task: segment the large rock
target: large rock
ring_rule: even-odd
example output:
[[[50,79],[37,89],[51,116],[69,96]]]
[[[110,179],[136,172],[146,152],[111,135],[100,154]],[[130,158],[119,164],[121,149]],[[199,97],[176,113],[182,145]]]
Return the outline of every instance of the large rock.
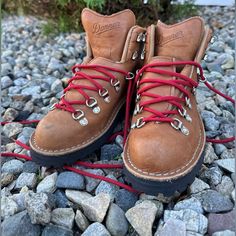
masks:
[[[210,213],[208,217],[209,223],[208,229],[208,233],[211,235],[216,232],[220,231],[229,230],[235,231],[236,230],[235,223],[236,214],[234,210],[228,213],[226,213],[220,214]]]
[[[19,177],[17,178],[15,187],[16,189],[20,189],[25,186],[26,186],[32,189],[33,188],[36,186],[37,181],[37,177],[35,173],[23,173],[25,172],[21,173]]]
[[[183,221],[176,219],[172,219],[172,218],[168,220],[167,221],[164,225],[159,228],[159,226],[154,236],[186,236],[186,225]]]
[[[1,226],[2,232],[1,232],[3,236],[21,236],[25,235],[30,236],[40,236],[41,233],[40,226],[35,224],[32,224],[29,216],[27,213],[27,211],[23,211],[21,212],[16,214],[12,216],[11,216],[3,221]]]
[[[226,197],[218,192],[214,190],[208,190],[206,191],[205,191],[200,194],[195,195],[195,197],[199,199],[201,201],[203,208],[206,212],[213,213],[223,212],[232,210],[234,205],[228,197]]]
[[[74,189],[79,190],[83,190],[85,187],[84,178],[83,176],[73,172],[65,171],[67,172],[64,172],[60,173],[58,177],[56,182],[56,186],[59,188]]]
[[[164,221],[166,222],[170,219],[176,219],[181,220],[186,223],[186,228],[188,231],[192,231],[197,233],[204,234],[207,232],[208,221],[207,219],[204,215],[200,214],[195,211],[188,209],[184,210],[176,211],[169,210],[165,210],[164,213]]]
[[[71,201],[74,203],[78,204],[80,207],[83,201],[88,199],[92,197],[93,196],[89,194],[89,193],[81,191],[74,190],[69,190],[68,188],[65,192],[66,197]]]
[[[191,184],[189,188],[189,192],[192,194],[200,192],[202,192],[202,191],[210,188],[210,186],[206,183],[200,179],[196,178],[195,178],[194,182]]]
[[[41,236],[73,236],[73,231],[57,225],[49,225],[45,227],[43,231]]]
[[[231,158],[227,159],[223,159],[215,161],[215,163],[216,163],[223,169],[229,172],[234,173],[235,171],[235,159]]]
[[[74,220],[75,214],[72,208],[57,208],[53,210],[51,216],[51,222],[58,225],[71,229],[72,229],[74,224]]]
[[[57,172],[56,172],[52,174],[47,176],[39,183],[37,187],[37,191],[38,193],[40,192],[53,193],[56,189]]]
[[[101,222],[102,222],[105,216],[109,206],[111,200],[109,195],[105,193],[101,193],[97,195],[97,196],[83,200],[81,203],[84,213],[90,221]]]
[[[78,227],[81,231],[85,231],[89,225],[89,221],[87,219],[79,209],[77,209],[75,219],[75,221]]]
[[[86,191],[88,192],[92,192],[95,188],[96,190],[96,188],[101,181],[100,179],[91,178],[86,176],[85,178],[86,182]],[[104,176],[104,172],[100,169],[87,169],[86,171],[90,173],[102,176]]]
[[[118,206],[117,205],[112,203],[109,208],[109,210],[106,219],[106,226],[110,233],[114,236],[125,236],[128,230],[128,223],[126,219],[124,211]]]
[[[1,218],[3,219],[13,215],[18,211],[18,206],[16,202],[12,199],[10,197],[2,196],[1,199]]]
[[[125,213],[126,217],[130,223],[137,232],[138,234],[147,236],[151,236],[152,234],[152,230],[153,222],[154,222],[157,210],[157,208],[155,204],[150,201],[146,200],[130,209]]]
[[[105,181],[101,181],[99,185],[97,187],[95,191],[95,194],[98,195],[100,193],[105,193],[109,194],[112,201],[114,200],[116,193],[119,189],[119,187],[113,184],[109,183]],[[109,174],[105,177],[118,181],[117,180],[114,176],[115,175]]]
[[[3,131],[5,135],[9,138],[16,138],[18,134],[20,134],[21,133],[23,129],[23,125],[19,123],[7,123],[9,124],[5,124],[3,128]]]
[[[223,230],[225,231],[221,231],[213,233],[212,236],[235,236],[235,231],[227,230]]]
[[[191,197],[193,198],[185,199],[179,202],[174,206],[174,210],[179,210],[190,209],[195,211],[201,214],[203,214],[203,209],[201,205],[201,203],[197,198]]]
[[[14,179],[14,175],[10,173],[4,172],[5,173],[1,173],[1,186],[2,188],[6,186],[11,183]]]
[[[35,224],[40,224],[44,225],[49,223],[51,219],[51,213],[52,203],[49,197],[46,193],[37,193],[29,192],[25,197],[25,205],[29,215],[32,223]]]
[[[122,209],[126,212],[129,209],[133,207],[138,199],[138,195],[129,191],[124,189],[121,189],[117,191],[115,197],[115,203]]]
[[[5,162],[2,167],[1,171],[4,172],[15,174],[20,174],[22,172],[23,168],[23,163],[21,161],[17,160],[12,160]]]
[[[110,234],[105,227],[105,226],[100,223],[96,222],[96,223],[91,224],[81,236],[111,236]]]

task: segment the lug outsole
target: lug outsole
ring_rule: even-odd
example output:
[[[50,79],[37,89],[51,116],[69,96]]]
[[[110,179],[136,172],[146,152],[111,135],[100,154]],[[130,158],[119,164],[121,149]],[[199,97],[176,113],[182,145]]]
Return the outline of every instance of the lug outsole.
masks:
[[[156,195],[160,193],[161,193],[165,196],[171,196],[175,194],[177,192],[181,193],[185,191],[189,185],[193,182],[202,165],[204,157],[204,153],[203,152],[198,162],[190,172],[184,176],[181,177],[177,179],[175,179],[171,181],[157,181],[149,180],[137,177],[132,174],[124,167],[123,172],[125,176],[125,180],[135,189],[141,192],[145,193],[149,195]]]

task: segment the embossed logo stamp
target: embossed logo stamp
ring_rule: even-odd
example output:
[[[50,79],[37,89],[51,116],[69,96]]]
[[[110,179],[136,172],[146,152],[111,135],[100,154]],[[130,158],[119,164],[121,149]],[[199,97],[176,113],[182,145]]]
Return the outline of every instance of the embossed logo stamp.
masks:
[[[158,46],[161,46],[171,41],[178,40],[176,39],[183,38],[184,36],[184,35],[182,31],[179,31],[175,33],[164,37],[162,35],[160,38],[160,45]]]
[[[93,24],[93,29],[92,33],[97,34],[101,34],[108,31],[115,29],[120,28],[120,22],[115,22],[111,24],[101,24],[97,23]]]

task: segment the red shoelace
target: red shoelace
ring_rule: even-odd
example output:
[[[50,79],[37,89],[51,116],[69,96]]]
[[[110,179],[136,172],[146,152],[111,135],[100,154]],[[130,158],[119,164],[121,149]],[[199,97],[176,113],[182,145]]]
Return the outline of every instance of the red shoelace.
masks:
[[[192,61],[179,61],[175,62],[161,62],[149,64],[145,66],[137,72],[134,80],[129,80],[126,104],[126,111],[124,132],[120,132],[115,134],[110,137],[109,141],[111,141],[118,135],[124,134],[124,139],[125,141],[128,133],[128,128],[130,125],[130,107],[131,101],[137,82],[141,85],[141,84],[148,83],[151,85],[144,86],[136,92],[141,96],[149,96],[151,99],[140,104],[143,110],[149,111],[153,115],[143,118],[142,122],[150,122],[154,121],[161,122],[173,122],[172,118],[167,116],[179,113],[178,109],[183,112],[181,103],[187,101],[183,98],[172,96],[162,96],[148,92],[149,89],[165,85],[173,86],[181,91],[187,99],[189,96],[189,91],[183,87],[188,87],[191,89],[198,86],[198,83],[180,73],[168,71],[156,68],[156,67],[161,66],[163,67],[181,65],[189,65],[194,66],[199,69],[199,82],[203,82],[212,91],[235,104],[235,100],[212,87],[210,83],[206,81],[203,75],[203,71],[200,64]],[[73,67],[73,71],[75,74],[69,81],[69,86],[63,91],[65,92],[71,89],[75,89],[84,96],[85,100],[83,101],[66,101],[63,95],[60,102],[54,106],[59,109],[63,109],[73,113],[75,110],[72,105],[86,104],[86,101],[89,101],[90,97],[85,93],[84,89],[95,91],[101,94],[105,93],[104,88],[94,79],[99,79],[104,80],[114,85],[117,81],[114,75],[110,71],[117,72],[123,74],[127,79],[131,78],[130,74],[124,71],[105,66],[95,65],[77,65]],[[102,180],[138,194],[140,192],[127,185],[113,179],[91,173],[69,166],[63,166],[64,169],[89,177]],[[123,168],[123,164],[98,164],[78,161],[74,164],[88,168],[115,169],[119,169]],[[139,82],[138,81],[143,72],[152,72],[176,77],[180,80],[166,80],[149,78],[143,79]],[[177,108],[177,110],[169,110],[162,112],[150,108],[147,106],[158,102],[168,102]],[[15,153],[5,152],[0,155],[6,157],[14,157],[27,160],[32,160],[31,156]],[[84,68],[85,69],[92,69],[100,72],[107,76],[95,76],[87,75],[83,72],[75,70]],[[206,141],[214,143],[225,143],[235,141],[235,136],[220,140],[207,138]],[[75,80],[83,79],[88,79],[95,87],[90,86],[76,85],[72,83]],[[18,140],[14,140],[16,144],[29,151],[30,147]],[[28,124],[37,123],[41,120],[27,120],[18,122],[22,124]],[[2,125],[13,122],[1,122]]]
[[[75,65],[72,69],[74,75],[68,82],[68,86],[64,90],[60,102],[54,105],[56,109],[62,109],[72,113],[76,113],[76,109],[72,105],[87,105],[88,107],[92,107],[98,103],[95,98],[89,96],[84,90],[88,90],[97,92],[101,97],[109,99],[109,95],[108,90],[101,85],[97,80],[102,80],[107,82],[111,84],[115,89],[119,89],[120,83],[116,76],[111,72],[117,72],[123,75],[129,79],[129,73],[119,69],[106,66],[98,65]],[[76,90],[82,95],[84,99],[80,100],[68,101],[65,98],[65,93],[71,90]],[[89,75],[81,70],[83,69],[96,71],[104,75]],[[74,84],[73,82],[77,80],[87,80],[92,84],[90,85]]]

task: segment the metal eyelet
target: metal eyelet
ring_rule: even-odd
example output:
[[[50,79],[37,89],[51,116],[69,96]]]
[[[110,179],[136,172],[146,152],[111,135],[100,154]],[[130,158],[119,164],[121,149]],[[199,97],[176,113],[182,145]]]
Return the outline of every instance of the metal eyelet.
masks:
[[[110,103],[110,99],[108,91],[106,88],[102,88],[104,89],[99,89],[99,94],[102,98],[103,96],[103,98],[106,103]]]
[[[132,72],[128,72],[128,75],[126,76],[126,80],[130,80],[134,79],[134,74]]]
[[[192,118],[191,118],[189,114],[188,116],[186,109],[182,107],[182,111],[181,109],[178,109],[179,114],[187,120],[187,121],[192,122]]]
[[[136,102],[140,101],[140,99],[141,95],[139,94],[137,94],[136,97]]]
[[[192,104],[191,106],[190,98],[186,97],[185,96],[185,100],[186,106],[190,109],[192,109]]]
[[[135,51],[132,56],[132,60],[136,60],[138,57],[138,51]]]
[[[88,123],[88,121],[86,117],[85,116],[83,111],[79,109],[77,109],[73,114],[72,112],[72,117],[74,120],[78,120],[81,126],[86,126]]]
[[[136,115],[142,112],[143,108],[143,105],[141,108],[140,105],[141,104],[137,103],[134,111],[134,115]]]
[[[146,124],[146,122],[142,120],[145,118],[141,117],[137,119],[136,122],[131,125],[131,129],[138,128],[140,128]]]
[[[137,119],[136,123],[136,127],[139,128],[140,128],[146,124],[147,123],[142,120],[145,118],[141,117],[138,119]]]
[[[140,59],[143,60],[145,59],[145,51],[146,53],[145,49],[143,49],[140,56]]]
[[[213,44],[217,39],[217,37],[215,35],[211,38],[210,43]]]
[[[55,107],[57,103],[53,103],[49,108],[50,111],[54,110],[56,107]]]
[[[146,41],[146,33],[143,33],[142,42],[145,43]]]
[[[92,108],[93,113],[97,114],[100,113],[101,109],[100,108],[97,104],[97,100],[93,97],[90,97],[90,98],[86,100],[86,106],[89,106],[87,107]]]
[[[136,42],[138,42],[138,43],[142,41],[143,37],[143,33],[139,33],[137,37]]]
[[[188,134],[189,136],[189,131],[183,124],[179,119],[175,118],[174,117],[174,121],[170,123],[173,128],[177,130],[180,130],[183,134],[187,136]]]
[[[119,92],[120,88],[120,81],[118,79],[114,79],[112,78],[110,82],[113,87],[114,87],[116,92]]]

